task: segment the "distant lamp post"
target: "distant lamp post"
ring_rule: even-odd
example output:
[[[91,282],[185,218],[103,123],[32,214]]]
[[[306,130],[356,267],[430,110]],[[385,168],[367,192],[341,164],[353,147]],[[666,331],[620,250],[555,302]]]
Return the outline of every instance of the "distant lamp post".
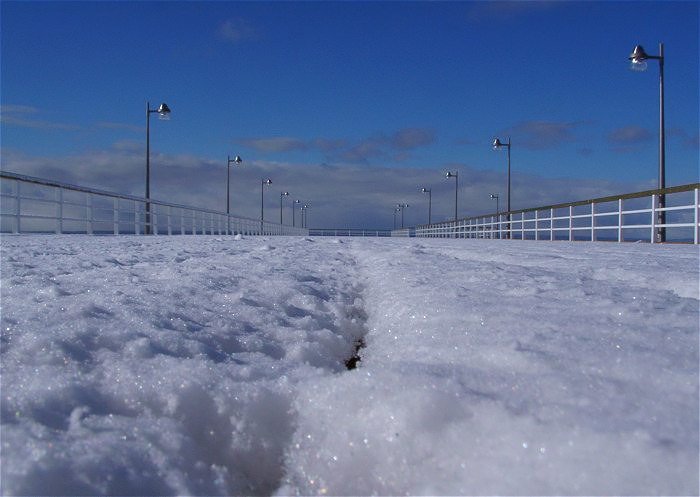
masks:
[[[280,225],[284,224],[283,223],[283,206],[282,201],[284,196],[289,196],[289,192],[288,192],[284,191],[286,192],[281,192],[280,197]]]
[[[637,71],[643,71],[647,69],[647,59],[659,60],[660,80],[659,105],[659,189],[665,188],[665,130],[664,107],[664,48],[663,43],[659,43],[659,56],[648,55],[641,45],[636,45],[633,51],[628,58],[630,61],[630,68]],[[657,241],[662,242],[666,242],[666,234],[665,227],[662,226],[657,228]],[[665,211],[657,211],[657,225],[665,225]],[[659,194],[658,207],[662,210],[665,206],[665,194]]]
[[[458,172],[453,173],[451,172],[447,172],[446,174],[446,178],[448,179],[454,177],[456,182],[455,183],[455,211],[454,218],[455,222],[457,221],[458,217]]]
[[[394,220],[393,223],[393,229],[396,229],[396,221],[397,223],[396,216],[397,212],[401,211],[400,210],[399,208],[395,207],[393,209]]]
[[[500,234],[500,219],[499,200],[499,195],[497,194],[492,194],[491,193],[490,198],[496,200],[497,208],[497,217],[496,215],[498,229]]]
[[[227,223],[228,233],[230,233],[230,167],[232,162],[236,165],[240,165],[243,162],[240,156],[236,155],[232,160],[228,155],[227,158],[227,188],[226,201]]]
[[[261,189],[261,232],[262,232],[264,224],[264,187],[267,185],[271,185],[272,183],[271,179],[262,179],[261,184],[262,184]]]
[[[401,227],[403,230],[404,226],[404,209],[410,206],[407,204],[397,204],[397,208],[401,211]]]
[[[511,200],[511,141],[509,136],[507,143],[503,143],[497,138],[494,140],[493,145],[494,150],[498,150],[502,147],[507,147],[507,213],[507,222],[508,220],[506,237],[510,238]]]
[[[146,115],[147,119],[146,140],[146,219],[145,233],[150,235],[151,231],[150,202],[150,198],[150,113],[158,113],[161,120],[168,120],[171,112],[167,104],[163,103],[156,109],[150,109],[150,102],[147,102],[147,110]]]
[[[306,228],[307,226],[308,212],[308,205],[305,205],[301,208],[302,212],[302,228]]]
[[[293,204],[298,204],[302,202],[298,199],[293,201],[292,209],[293,217],[293,227],[295,227],[295,205]]]
[[[431,209],[432,201],[431,196],[432,198],[431,189],[422,188],[421,191],[423,193],[428,193],[429,197],[429,211],[428,224],[431,224]]]

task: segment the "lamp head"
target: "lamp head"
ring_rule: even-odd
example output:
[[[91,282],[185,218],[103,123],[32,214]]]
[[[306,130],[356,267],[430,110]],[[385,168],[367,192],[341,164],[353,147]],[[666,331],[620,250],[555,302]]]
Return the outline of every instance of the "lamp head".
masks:
[[[233,160],[236,164],[240,164],[242,163],[242,159],[241,157],[237,155]]]
[[[446,174],[446,178],[457,177],[457,173],[455,173],[447,172]]]
[[[491,194],[490,197],[492,199],[498,199],[498,194]]]
[[[636,45],[633,51],[628,58],[631,62],[630,63],[630,69],[637,71],[642,71],[646,70],[648,65],[646,61],[649,57],[641,45]]]
[[[288,196],[289,194],[289,192],[283,192],[282,191],[281,196]]]
[[[268,185],[272,184],[272,183],[271,179],[266,179],[268,180],[263,180],[262,183],[266,185]]]
[[[432,191],[430,189],[422,188],[421,191],[423,193],[428,193]]]
[[[300,200],[296,199],[298,200],[294,200],[294,203],[301,203]]]
[[[168,119],[168,115],[172,112],[166,103],[161,103],[157,110],[158,115],[159,113],[159,118],[164,119]]]

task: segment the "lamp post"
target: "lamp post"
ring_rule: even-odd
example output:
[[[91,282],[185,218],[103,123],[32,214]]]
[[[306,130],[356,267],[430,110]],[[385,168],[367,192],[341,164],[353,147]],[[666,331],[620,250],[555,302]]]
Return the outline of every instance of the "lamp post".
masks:
[[[647,59],[659,60],[660,79],[659,92],[659,189],[665,189],[665,129],[664,106],[664,48],[663,43],[659,43],[659,56],[648,55],[641,45],[636,45],[633,51],[628,58],[631,61],[630,68],[639,71],[643,71],[647,69]],[[657,227],[657,242],[665,242],[666,238],[666,232],[664,226]],[[657,225],[665,225],[665,211],[659,210],[657,213]],[[658,208],[662,210],[665,206],[665,194],[659,194]]]
[[[407,204],[397,204],[397,208],[401,211],[401,227],[403,230],[404,226],[404,209],[410,206]]]
[[[302,228],[306,228],[307,226],[307,217],[308,205],[304,205],[301,209],[302,213]]]
[[[262,179],[261,184],[261,234],[262,234],[264,222],[264,188],[267,184],[268,186],[272,183],[271,179]]]
[[[150,114],[156,112],[159,114],[160,119],[167,120],[171,111],[166,103],[161,103],[157,109],[150,109],[150,102],[147,101],[147,109],[146,116],[147,120],[146,137],[146,214],[146,220],[145,233],[150,235],[151,231],[150,204],[149,199],[150,201]]]
[[[457,221],[458,217],[458,172],[453,173],[451,172],[447,172],[446,174],[446,178],[448,179],[454,177],[456,182],[455,185],[455,213],[454,218],[455,222]]]
[[[429,213],[428,224],[431,224],[431,205],[432,203],[431,196],[432,198],[431,189],[422,188],[421,191],[423,193],[428,193],[429,195]]]
[[[500,232],[500,220],[499,201],[499,195],[497,194],[491,194],[490,197],[491,199],[495,199],[496,200],[497,208],[497,224],[499,228],[499,234]]]
[[[396,214],[401,210],[398,208],[394,207],[393,210],[394,219],[393,224],[393,229],[396,229]]]
[[[497,150],[502,147],[507,147],[507,213],[508,211],[507,218],[508,223],[507,226],[506,238],[510,238],[511,200],[511,141],[509,136],[507,143],[503,143],[497,138],[494,140],[493,145],[494,150]]]
[[[495,199],[497,204],[497,217],[499,214],[499,195],[497,194],[491,194],[490,197],[491,199]]]
[[[283,207],[282,200],[284,196],[289,196],[289,192],[288,192],[284,191],[286,192],[281,192],[280,197],[280,225],[284,224],[283,223]]]
[[[293,227],[295,227],[295,205],[293,204],[298,204],[300,203],[300,199],[299,201],[298,199],[293,201],[292,209],[293,215]]]
[[[237,165],[241,165],[242,161],[241,157],[237,155],[232,159],[227,155],[227,188],[226,201],[227,223],[227,234],[230,233],[230,167],[232,162]]]

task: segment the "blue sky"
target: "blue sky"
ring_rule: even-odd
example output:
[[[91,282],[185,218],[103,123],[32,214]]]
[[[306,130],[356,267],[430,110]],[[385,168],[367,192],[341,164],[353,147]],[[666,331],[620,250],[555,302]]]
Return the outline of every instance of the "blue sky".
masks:
[[[279,208],[279,191],[287,190],[310,205],[309,225],[391,227],[393,203],[409,203],[405,223],[425,222],[426,199],[418,189],[432,186],[435,219],[451,217],[454,184],[443,178],[446,170],[460,170],[460,216],[494,211],[489,193],[505,194],[505,151],[495,152],[489,147],[495,136],[513,139],[513,209],[655,187],[658,167],[658,64],[652,60],[646,73],[628,71],[627,57],[637,42],[653,55],[664,41],[668,185],[698,182],[698,2],[2,2],[1,105],[2,169],[143,196],[146,100],[169,103],[172,120],[151,122],[152,197],[225,210],[226,156],[240,154],[245,165],[234,173],[232,204],[235,213],[258,218],[260,177],[273,178],[265,208]]]

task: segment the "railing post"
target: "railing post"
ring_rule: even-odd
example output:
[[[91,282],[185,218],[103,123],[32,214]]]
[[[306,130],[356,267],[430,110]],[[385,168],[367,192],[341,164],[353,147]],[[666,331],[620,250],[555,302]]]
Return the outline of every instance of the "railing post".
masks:
[[[623,199],[618,199],[618,241],[620,244],[623,240],[623,232],[622,228],[623,224]]]
[[[552,207],[550,210],[550,241],[554,241],[555,240],[554,229],[554,210]]]
[[[139,223],[139,208],[138,210],[139,202],[135,200],[133,201],[134,209],[134,232],[135,236],[140,234]]]
[[[115,197],[113,200],[113,231],[114,235],[119,235],[119,199]]]
[[[568,218],[569,226],[569,242],[573,241],[573,206],[569,206],[569,220]]]
[[[591,241],[595,241],[595,228],[596,224],[595,215],[595,203],[591,201]]]
[[[525,213],[524,210],[521,214],[521,240],[525,240]]]
[[[538,241],[539,239],[539,210],[535,210],[535,240]]]
[[[92,235],[93,233],[93,217],[92,200],[92,196],[90,193],[86,193],[86,228],[87,234]]]
[[[167,233],[169,236],[172,235],[172,207],[168,205],[167,210]]]
[[[656,243],[656,215],[657,195],[652,193],[651,216],[651,230],[650,243]]]
[[[20,183],[18,180],[14,180],[12,189],[12,193],[14,197],[15,202],[15,216],[13,229],[13,233],[17,234],[21,232],[20,220],[21,218],[20,211],[21,207],[20,196]]]
[[[62,227],[63,211],[63,187],[59,187],[55,190],[56,196],[56,200],[57,204],[56,207],[56,217],[57,215],[56,224],[56,234],[62,234],[62,230],[63,226]]]

